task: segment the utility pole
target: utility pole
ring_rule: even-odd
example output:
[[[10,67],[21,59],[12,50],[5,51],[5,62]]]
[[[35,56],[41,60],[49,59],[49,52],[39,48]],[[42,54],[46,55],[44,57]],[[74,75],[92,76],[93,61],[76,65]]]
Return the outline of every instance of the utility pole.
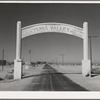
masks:
[[[2,72],[4,69],[4,48],[2,51]]]
[[[93,59],[92,54],[93,54],[92,51],[92,38],[97,38],[99,36],[90,36],[88,37],[90,41],[90,55],[91,65],[90,76],[91,78],[91,76],[92,72],[91,74],[92,70]]]
[[[30,66],[31,64],[31,50],[29,50],[30,60]]]
[[[59,65],[58,58],[54,58],[56,59],[56,64],[59,68]]]
[[[62,66],[64,63],[64,56],[67,54],[60,54],[62,58]]]

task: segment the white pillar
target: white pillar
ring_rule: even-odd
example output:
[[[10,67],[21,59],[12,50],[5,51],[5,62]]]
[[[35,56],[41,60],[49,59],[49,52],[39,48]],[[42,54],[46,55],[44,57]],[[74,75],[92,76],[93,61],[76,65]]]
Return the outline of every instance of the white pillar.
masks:
[[[17,39],[16,44],[16,59],[19,60],[21,59],[21,40],[22,36],[21,29],[21,22],[19,20],[17,23],[17,37],[16,41]]]
[[[16,36],[17,34],[16,38],[17,36],[16,41],[16,59],[14,61],[14,79],[21,79],[21,74],[22,74],[21,70],[22,66],[21,55],[21,40],[22,36],[21,29],[21,22],[19,20],[17,23],[17,32]]]
[[[88,24],[89,23],[85,22],[83,24],[84,35],[83,40],[83,54],[82,67],[82,75],[84,76],[88,76],[90,73],[91,64],[89,59],[88,56]]]

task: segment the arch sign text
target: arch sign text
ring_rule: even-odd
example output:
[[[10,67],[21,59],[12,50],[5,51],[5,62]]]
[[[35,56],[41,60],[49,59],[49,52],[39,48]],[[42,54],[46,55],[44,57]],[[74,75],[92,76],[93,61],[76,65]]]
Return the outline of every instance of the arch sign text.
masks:
[[[22,28],[22,38],[24,38],[28,36],[40,33],[51,32],[64,33],[76,36],[82,38],[83,38],[84,33],[82,28],[77,27],[72,25],[59,23],[40,23],[42,24],[37,24]]]

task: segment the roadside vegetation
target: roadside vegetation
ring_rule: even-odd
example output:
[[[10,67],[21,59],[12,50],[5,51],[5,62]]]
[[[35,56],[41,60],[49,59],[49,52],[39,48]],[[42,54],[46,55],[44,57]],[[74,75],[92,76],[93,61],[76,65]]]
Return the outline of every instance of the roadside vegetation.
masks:
[[[31,65],[28,63],[25,64],[24,62],[22,65],[22,77],[25,77],[31,75],[35,74],[33,75],[37,74],[37,72],[41,69],[44,64],[46,64],[46,62],[41,62],[39,61],[35,63],[32,62]],[[14,75],[14,63],[12,62],[10,62],[5,65],[7,66],[0,66],[0,81],[7,80],[12,80]],[[65,64],[61,65],[63,64],[49,63],[50,65],[55,66],[59,66],[57,67],[61,66],[60,67],[62,66],[64,68],[65,66],[65,72],[66,70],[66,66],[67,68],[67,72],[70,73],[81,73],[79,74],[83,73],[81,71],[81,64],[79,63],[75,64],[73,63]],[[95,64],[93,65],[92,66],[92,73],[95,74],[99,75],[100,73],[100,64]],[[3,71],[2,69],[3,67]]]

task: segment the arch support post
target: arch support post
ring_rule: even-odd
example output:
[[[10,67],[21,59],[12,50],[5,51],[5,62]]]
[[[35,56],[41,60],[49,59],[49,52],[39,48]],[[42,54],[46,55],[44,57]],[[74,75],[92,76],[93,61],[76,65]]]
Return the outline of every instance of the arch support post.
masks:
[[[17,34],[16,39],[16,59],[14,61],[14,79],[21,79],[22,73],[22,66],[21,53],[21,40],[22,36],[21,29],[21,22],[19,20],[17,23],[17,32],[16,36]]]
[[[85,76],[89,76],[89,75],[91,71],[91,60],[90,62],[88,55],[89,57],[88,52],[88,24],[89,23],[85,22],[83,24],[84,35],[83,40],[83,54],[82,67],[82,75]]]

